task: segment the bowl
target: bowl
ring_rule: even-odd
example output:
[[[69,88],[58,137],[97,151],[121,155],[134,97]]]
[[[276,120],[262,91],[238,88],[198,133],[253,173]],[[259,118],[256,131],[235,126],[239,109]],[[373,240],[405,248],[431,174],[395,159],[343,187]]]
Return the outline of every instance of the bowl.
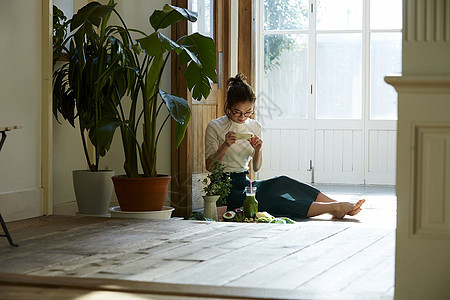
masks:
[[[111,216],[111,217],[120,218],[129,218],[152,219],[170,219],[173,211],[174,209],[173,207],[163,206],[161,210],[157,211],[121,211],[120,206],[110,207],[109,209]]]

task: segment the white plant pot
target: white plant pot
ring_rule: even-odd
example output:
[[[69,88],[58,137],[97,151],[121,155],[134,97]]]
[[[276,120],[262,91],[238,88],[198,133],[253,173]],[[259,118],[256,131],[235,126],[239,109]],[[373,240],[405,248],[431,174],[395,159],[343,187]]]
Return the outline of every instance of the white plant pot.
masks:
[[[152,219],[157,219],[161,220],[170,219],[173,211],[174,211],[174,207],[163,206],[161,210],[157,211],[121,211],[120,206],[116,206],[109,209],[111,216],[111,217],[120,218],[129,218]]]
[[[78,208],[78,215],[108,216],[110,203],[113,190],[113,185],[111,177],[116,173],[112,170],[101,170],[96,172],[92,172],[88,170],[73,170],[73,182]]]
[[[217,212],[216,201],[221,197],[218,195],[216,196],[203,196],[204,202],[204,215],[203,213],[204,218],[209,218],[218,221]]]

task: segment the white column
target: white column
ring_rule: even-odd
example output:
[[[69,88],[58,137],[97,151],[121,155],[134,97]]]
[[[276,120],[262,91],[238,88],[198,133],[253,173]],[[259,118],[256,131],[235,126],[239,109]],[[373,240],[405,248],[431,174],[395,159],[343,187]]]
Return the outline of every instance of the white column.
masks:
[[[395,299],[448,299],[450,295],[450,121],[450,0],[404,0],[403,58],[403,74],[399,76],[387,76],[386,81],[395,87],[399,95],[398,104],[397,178],[398,213],[396,251]]]

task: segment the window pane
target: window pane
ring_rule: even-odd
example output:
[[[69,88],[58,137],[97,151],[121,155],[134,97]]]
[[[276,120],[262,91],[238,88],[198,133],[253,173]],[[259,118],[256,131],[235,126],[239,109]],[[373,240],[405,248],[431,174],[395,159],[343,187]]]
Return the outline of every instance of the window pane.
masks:
[[[299,30],[308,29],[309,22],[308,19],[308,5],[309,1],[301,0],[264,0],[264,30],[289,30],[294,29]]]
[[[340,33],[338,34],[317,34],[317,41],[316,74],[317,78],[317,99],[316,116],[320,119],[361,119],[362,103],[362,51],[361,34],[357,33]]]
[[[317,0],[317,30],[358,30],[362,29],[362,5],[363,1],[359,0],[342,0],[338,1],[334,0]]]
[[[370,91],[370,119],[387,120],[397,120],[397,94],[393,87],[384,82],[384,77],[390,73],[401,73],[401,54],[402,38],[401,33],[371,33],[371,44],[370,51],[371,59],[370,74],[371,80]]]
[[[275,119],[307,119],[308,113],[308,35],[298,34],[270,34],[264,36],[264,58],[263,95],[260,95],[260,105],[259,110],[262,118]]]
[[[402,29],[402,0],[370,0],[370,21],[371,29]]]
[[[198,18],[196,22],[191,23],[193,33],[198,32],[204,35],[209,37],[214,38],[213,33],[214,35],[214,5],[213,0],[191,0],[192,10],[198,13]]]

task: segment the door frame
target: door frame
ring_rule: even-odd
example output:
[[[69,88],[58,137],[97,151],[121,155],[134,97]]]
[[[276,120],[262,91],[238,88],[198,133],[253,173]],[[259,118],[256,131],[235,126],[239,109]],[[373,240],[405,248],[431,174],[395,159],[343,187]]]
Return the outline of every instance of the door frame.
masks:
[[[42,84],[42,90],[41,95],[42,99],[41,114],[41,134],[42,138],[41,149],[41,188],[42,192],[41,209],[43,215],[49,215],[53,214],[53,188],[52,175],[53,169],[52,165],[53,155],[53,129],[52,96],[52,73],[53,67],[52,63],[53,27],[53,0],[42,0],[41,4],[42,8],[42,68],[41,72]]]
[[[174,216],[188,217],[192,210],[192,186],[193,164],[192,157],[193,153],[192,148],[194,146],[192,142],[193,138],[192,125],[193,119],[188,126],[183,140],[178,149],[174,148],[175,134],[175,121],[171,120],[171,174],[172,178],[171,183],[171,205],[175,207]],[[223,29],[222,31],[215,30],[217,52],[222,51],[222,72],[218,74],[218,94],[218,99],[217,112],[221,113],[226,95],[226,80],[229,78],[230,70],[230,0],[215,0],[215,13],[217,21]],[[178,57],[174,55],[171,58],[171,92],[187,100],[191,108],[192,106],[192,100],[189,94],[185,81],[183,77],[184,68],[179,68]],[[177,39],[182,36],[188,34],[188,25],[187,20],[176,24],[171,27],[172,39]],[[180,7],[188,8],[188,0],[172,0],[173,5]],[[219,59],[215,68],[218,69]]]

